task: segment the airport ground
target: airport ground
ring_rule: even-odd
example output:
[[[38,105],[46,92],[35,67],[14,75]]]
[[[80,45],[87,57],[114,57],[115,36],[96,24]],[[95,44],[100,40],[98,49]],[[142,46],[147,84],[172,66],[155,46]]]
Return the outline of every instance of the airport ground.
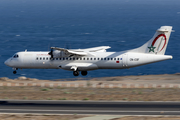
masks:
[[[3,120],[79,120],[83,119],[87,118],[87,120],[179,120],[180,118],[179,116],[120,116],[122,117],[118,116],[112,116],[112,119],[104,119],[110,117],[108,116],[104,116],[102,117],[103,119],[100,118],[100,116],[97,116],[97,119],[93,119],[96,118],[91,115],[48,115],[32,114],[0,114],[0,119]],[[90,118],[93,117],[92,119]]]
[[[49,80],[39,80],[30,78],[22,77],[16,79],[0,78],[0,99],[13,99],[36,100],[91,100],[122,101],[180,101],[180,73],[174,74],[154,75],[132,76],[121,76],[117,77],[97,78],[93,78],[88,80],[84,80],[80,77],[79,80],[66,80],[62,79],[53,81]],[[73,85],[79,84],[80,87],[76,86],[71,87]],[[54,86],[51,86],[51,83],[54,83]],[[119,87],[114,85],[122,85]],[[36,86],[33,86],[35,82]],[[86,86],[80,86],[84,84]],[[144,84],[145,86],[141,86]],[[62,85],[67,84],[64,86]],[[43,82],[43,87],[42,85]]]
[[[101,100],[114,101],[180,101],[180,89],[178,88],[120,88],[70,88],[60,88],[62,87],[52,88],[32,87],[25,87],[21,86],[19,87],[0,87],[0,99],[14,99],[35,100],[93,100],[97,101]]]
[[[180,87],[175,87],[151,88],[132,87],[126,88],[106,88],[82,87],[68,87],[58,86],[54,87],[38,86],[9,86],[0,86],[0,99],[12,99],[35,100],[81,100],[86,101],[90,100],[101,101],[180,101]],[[139,84],[137,83],[144,84],[155,84],[162,85],[160,84],[169,85],[173,85],[171,84],[180,85],[180,74],[176,74],[154,75],[132,76],[117,77],[101,78],[94,78],[87,80],[89,81],[80,79],[75,81],[57,80],[52,82],[62,82],[69,83],[74,82],[79,83],[94,84],[92,83],[101,84],[107,83],[110,84],[119,84],[117,83],[126,84]],[[19,120],[23,119],[24,120],[47,120],[74,120],[86,117],[90,115],[46,115],[24,114],[1,114],[0,119],[7,120],[13,120],[17,119]],[[147,120],[176,120],[180,119],[180,117],[176,116],[157,116],[153,117],[143,116],[127,116],[123,117],[118,117],[110,120],[140,120],[138,119]],[[20,82],[44,82],[48,83],[53,81],[44,80],[40,80],[27,78],[21,78],[13,80],[6,78],[0,78],[0,82],[9,82],[13,83]]]

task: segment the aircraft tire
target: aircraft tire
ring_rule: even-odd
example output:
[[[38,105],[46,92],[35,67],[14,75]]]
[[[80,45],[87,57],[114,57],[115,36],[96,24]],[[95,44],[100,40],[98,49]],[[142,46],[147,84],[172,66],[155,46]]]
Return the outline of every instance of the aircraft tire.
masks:
[[[74,71],[73,74],[74,76],[78,76],[79,74],[79,72],[78,71]]]
[[[87,71],[81,71],[81,73],[84,77],[85,76],[87,75]]]
[[[13,74],[16,74],[17,72],[18,71],[13,71]]]

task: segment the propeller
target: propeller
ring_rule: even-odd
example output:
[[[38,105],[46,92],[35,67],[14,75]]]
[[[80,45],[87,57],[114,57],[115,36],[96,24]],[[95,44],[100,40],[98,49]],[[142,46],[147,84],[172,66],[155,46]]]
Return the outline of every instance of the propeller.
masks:
[[[53,49],[51,49],[51,51],[47,54],[51,55],[51,58],[49,59],[53,59]]]

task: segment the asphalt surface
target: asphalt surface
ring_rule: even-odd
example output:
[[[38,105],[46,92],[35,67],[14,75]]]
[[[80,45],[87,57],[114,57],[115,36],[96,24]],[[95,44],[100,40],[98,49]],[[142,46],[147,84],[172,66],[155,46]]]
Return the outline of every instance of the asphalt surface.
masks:
[[[51,114],[95,114],[116,115],[180,115],[180,102],[114,102],[98,101],[100,102],[92,101],[45,101],[47,100],[42,101],[38,100],[39,101],[33,100],[0,100],[0,113],[30,113]]]

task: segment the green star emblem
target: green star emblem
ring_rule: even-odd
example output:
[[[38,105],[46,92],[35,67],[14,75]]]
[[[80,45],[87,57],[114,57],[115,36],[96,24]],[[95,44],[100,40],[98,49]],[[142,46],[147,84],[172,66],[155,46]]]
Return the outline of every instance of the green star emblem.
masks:
[[[153,47],[151,44],[151,47],[148,47],[150,53],[151,51],[154,52],[154,49],[157,47]]]

